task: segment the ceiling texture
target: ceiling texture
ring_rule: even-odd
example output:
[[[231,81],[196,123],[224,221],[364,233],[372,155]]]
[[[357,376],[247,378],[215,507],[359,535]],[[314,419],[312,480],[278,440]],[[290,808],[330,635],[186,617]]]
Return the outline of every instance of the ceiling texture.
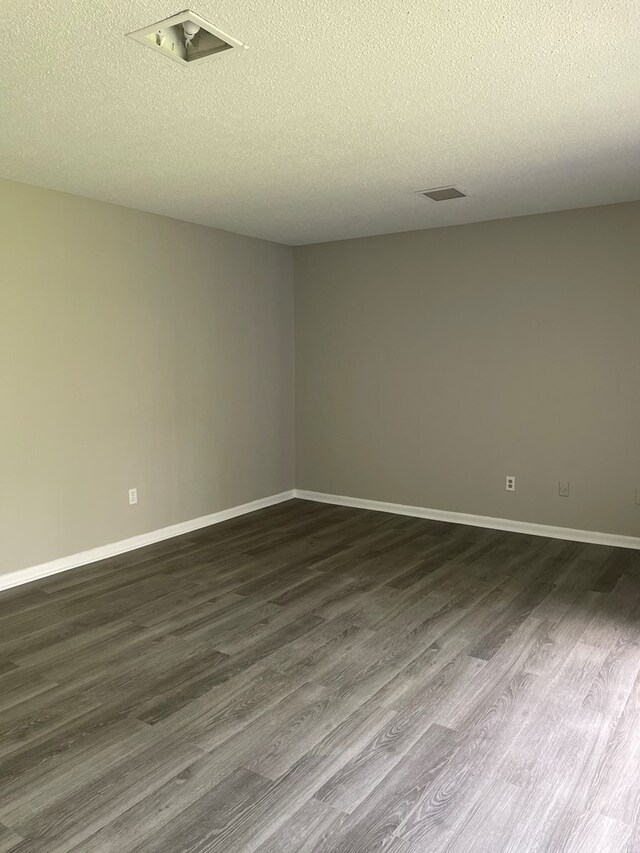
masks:
[[[195,0],[184,6],[157,0],[2,0],[3,49],[0,60],[0,176],[285,243],[300,244],[640,199],[640,3],[636,0],[241,0]],[[187,7],[248,46],[184,67],[128,38],[125,34],[180,11]],[[434,204],[415,192],[451,183],[468,193],[468,198]]]

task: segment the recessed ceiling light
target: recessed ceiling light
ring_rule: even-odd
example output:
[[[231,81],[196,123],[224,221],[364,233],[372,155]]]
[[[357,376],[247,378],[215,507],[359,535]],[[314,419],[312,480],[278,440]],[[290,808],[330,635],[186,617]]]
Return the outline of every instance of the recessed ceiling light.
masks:
[[[168,18],[128,34],[133,39],[184,65],[237,48],[246,47],[243,43],[229,36],[188,9]]]
[[[449,187],[444,187],[431,189],[422,191],[418,191],[418,194],[426,197],[435,202],[467,197],[468,195],[455,187],[451,186]]]

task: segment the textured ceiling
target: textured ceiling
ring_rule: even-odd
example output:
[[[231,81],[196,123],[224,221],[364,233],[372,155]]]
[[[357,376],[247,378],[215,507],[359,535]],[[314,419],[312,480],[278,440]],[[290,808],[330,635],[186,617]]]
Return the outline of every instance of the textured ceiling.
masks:
[[[193,0],[192,4],[146,0],[2,0],[3,49],[0,59],[0,176],[293,244],[423,228],[640,198],[640,4],[635,0],[254,0]],[[127,38],[124,34],[188,7],[249,46],[185,68]],[[470,198],[434,204],[413,192],[452,183],[469,193]]]

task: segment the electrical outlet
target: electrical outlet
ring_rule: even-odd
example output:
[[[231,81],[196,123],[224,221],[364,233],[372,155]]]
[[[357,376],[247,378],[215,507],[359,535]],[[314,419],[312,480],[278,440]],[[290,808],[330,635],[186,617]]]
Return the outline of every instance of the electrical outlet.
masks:
[[[138,500],[138,497],[137,488],[131,488],[133,489],[129,489],[129,505],[133,505],[137,504]]]
[[[558,495],[562,497],[570,497],[570,485],[569,481],[560,481],[558,484]]]
[[[506,475],[506,483],[505,487],[507,491],[515,491],[516,486],[515,485],[515,476],[511,475]]]

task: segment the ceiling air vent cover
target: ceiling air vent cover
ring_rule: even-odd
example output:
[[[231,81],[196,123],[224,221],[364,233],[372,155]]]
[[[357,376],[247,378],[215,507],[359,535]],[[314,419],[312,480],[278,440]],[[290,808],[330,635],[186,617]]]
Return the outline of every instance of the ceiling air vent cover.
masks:
[[[421,191],[418,194],[422,195],[436,202],[467,197],[465,193],[455,187],[451,186],[452,187],[445,187],[437,188]]]
[[[217,55],[231,49],[245,47],[241,42],[227,35],[191,11],[187,10],[161,21],[128,34],[132,38],[145,45],[184,65]]]

